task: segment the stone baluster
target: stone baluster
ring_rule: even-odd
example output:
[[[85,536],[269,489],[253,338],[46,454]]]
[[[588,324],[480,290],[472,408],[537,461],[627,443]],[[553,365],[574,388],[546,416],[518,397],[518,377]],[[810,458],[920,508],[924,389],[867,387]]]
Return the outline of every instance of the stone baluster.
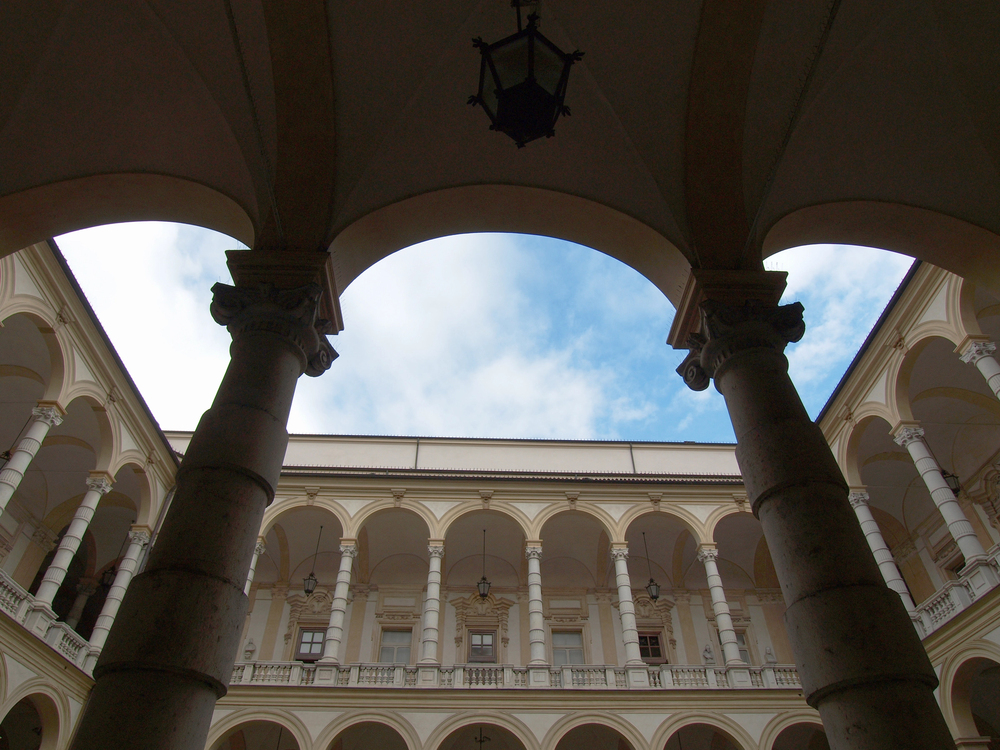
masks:
[[[288,440],[286,425],[297,380],[303,373],[316,377],[329,368],[336,354],[325,337],[334,330],[329,322],[318,317],[321,304],[331,306],[321,286],[312,282],[295,289],[278,289],[262,280],[277,279],[287,284],[325,276],[330,256],[319,251],[231,251],[228,262],[240,286],[214,285],[211,313],[232,334],[231,360],[212,406],[200,420],[176,476],[176,490],[143,572],[133,578],[94,670],[95,682],[70,745],[73,750],[93,750],[134,746],[138,737],[154,738],[158,750],[185,750],[205,744],[217,699],[226,693],[240,644],[249,601],[243,590],[266,507],[273,499]]]
[[[344,539],[340,546],[341,559],[336,581],[329,622],[325,636],[323,656],[319,662],[335,664],[339,663],[339,652],[343,636],[344,624],[352,574],[353,562],[358,552],[357,546],[354,539],[349,540]]]
[[[530,544],[526,546],[525,552],[528,568],[528,596],[530,664],[547,664],[546,652],[541,581],[540,562],[542,551],[540,544]]]
[[[718,552],[715,545],[703,545],[698,548],[697,559],[704,565],[708,582],[711,600],[723,653],[724,661],[727,666],[745,664],[740,654],[737,640],[727,599],[717,564]]]
[[[254,580],[257,564],[261,555],[265,554],[266,548],[265,538],[259,536],[251,559],[251,563],[246,582],[244,586],[244,594],[248,596]]]
[[[996,349],[996,345],[989,341],[973,340],[968,343],[960,355],[961,360],[968,364],[973,364],[980,372],[995,395],[1000,399],[1000,365],[994,356]]]
[[[45,574],[35,597],[36,603],[43,603],[50,608],[65,577],[71,563],[80,546],[101,498],[112,488],[112,478],[102,472],[95,472],[87,481],[88,490],[77,509],[75,515],[61,541],[54,557]]]
[[[118,564],[117,571],[91,635],[88,654],[84,667],[86,671],[91,672],[106,641],[128,587],[134,575],[143,552],[149,543],[151,537],[148,529],[141,527],[133,527],[128,534],[129,543],[124,555]]]
[[[893,437],[896,443],[906,448],[949,530],[964,557],[966,563],[984,558],[985,552],[971,524],[944,478],[941,469],[924,438],[923,428],[904,424],[896,429]]]
[[[429,664],[438,664],[440,609],[440,595],[442,562],[445,552],[443,540],[432,540],[428,547],[429,561],[426,596],[423,609],[421,651],[420,663]]]
[[[875,560],[887,585],[899,595],[911,619],[917,617],[915,605],[895,563],[893,556],[885,542],[880,530],[871,512],[868,502],[870,498],[868,493],[863,490],[850,491],[849,501],[854,510]]]
[[[33,420],[26,433],[0,472],[0,512],[4,509],[19,485],[27,469],[50,429],[62,423],[64,412],[56,405],[40,405],[32,409]]]
[[[736,455],[754,514],[761,522],[787,608],[784,616],[807,702],[819,711],[832,750],[847,750],[906,747],[911,750],[954,749],[954,743],[933,693],[938,680],[899,596],[886,586],[848,501],[848,487],[820,428],[810,419],[788,375],[784,346],[801,338],[805,329],[801,303],[777,306],[786,275],[775,272],[694,270],[683,309],[679,309],[669,341],[691,351],[678,369],[688,386],[701,391],[713,382],[725,399],[737,441]]]

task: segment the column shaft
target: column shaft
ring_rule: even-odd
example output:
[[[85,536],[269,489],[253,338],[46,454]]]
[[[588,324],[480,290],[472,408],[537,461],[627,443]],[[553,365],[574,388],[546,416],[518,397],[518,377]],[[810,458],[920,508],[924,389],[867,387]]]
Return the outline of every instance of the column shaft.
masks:
[[[910,617],[916,617],[916,607],[896,565],[893,557],[885,542],[868,504],[869,494],[863,491],[852,491],[849,496],[849,500],[854,510],[874,558],[887,585],[899,595]]]
[[[347,603],[351,580],[353,561],[357,553],[357,545],[353,544],[341,544],[340,549],[341,554],[340,565],[337,577],[329,622],[325,638],[323,655],[321,661],[325,663],[338,663]]]
[[[974,364],[986,380],[990,388],[999,399],[1000,397],[1000,365],[994,357],[996,347],[995,343],[984,341],[972,341],[961,357],[963,362]]]
[[[642,665],[632,592],[631,583],[627,564],[628,548],[613,548],[611,552],[614,562],[622,635],[626,658],[626,665]]]
[[[129,543],[124,556],[119,563],[113,583],[107,594],[106,599],[91,635],[90,649],[96,663],[96,656],[104,646],[109,632],[117,614],[123,598],[137,568],[141,554],[150,541],[150,535],[147,530],[133,528],[129,533]]]
[[[75,515],[61,541],[54,557],[45,574],[35,597],[36,601],[51,606],[66,575],[68,568],[80,546],[101,498],[111,489],[112,482],[105,474],[93,475],[87,482],[89,488],[77,509]]]
[[[923,428],[906,426],[897,430],[893,440],[907,449],[933,500],[948,527],[950,533],[963,555],[966,563],[985,556],[985,552],[971,524],[957,501],[954,493],[945,481],[940,467],[925,441]]]
[[[263,537],[259,537],[255,546],[246,582],[244,586],[244,594],[248,596],[254,580],[256,567],[260,557],[266,550],[266,545]]]
[[[724,396],[737,440],[737,458],[754,513],[760,520],[787,607],[784,617],[808,703],[819,710],[832,750],[941,750],[955,746],[933,694],[938,680],[898,595],[886,587],[847,499],[848,488],[819,427],[808,416],[789,377],[783,350],[788,341],[798,341],[804,330],[800,303],[781,307],[762,301],[759,287],[747,286],[747,304],[729,305],[711,298],[700,303],[700,326],[686,338],[692,352],[678,370],[692,388],[703,389],[713,380]],[[733,299],[733,280],[720,272],[695,274],[706,283],[718,283],[719,298]],[[783,282],[773,284],[774,275],[746,273],[752,282],[767,282],[776,288],[769,298],[776,300]]]
[[[547,664],[544,628],[543,606],[540,569],[541,546],[530,545],[525,548],[528,567],[528,599],[530,664]]]
[[[243,592],[265,508],[272,501],[287,444],[286,425],[297,380],[303,372],[316,376],[328,368],[335,354],[326,339],[330,324],[315,318],[322,289],[315,285],[284,291],[262,284],[234,287],[216,284],[211,314],[232,334],[231,360],[212,406],[200,420],[176,476],[176,491],[144,571],[132,579],[94,671],[96,681],[70,746],[74,750],[102,750],[111,747],[157,750],[183,750],[204,746],[217,698],[226,692],[239,647],[249,601]]]
[[[723,652],[724,661],[726,665],[739,664],[745,664],[741,657],[728,603],[717,564],[717,551],[715,547],[710,545],[701,545],[698,552],[698,559],[703,562],[705,569],[717,627]]]
[[[439,543],[432,542],[428,547],[429,557],[429,566],[427,582],[427,591],[423,609],[421,653],[420,663],[438,664],[440,608],[440,594],[442,559],[444,555],[443,541]]]
[[[77,596],[65,620],[65,624],[70,628],[75,629],[91,596],[98,590],[92,581],[78,585],[77,590]]]
[[[0,471],[0,512],[4,509],[19,485],[27,469],[51,427],[59,425],[63,420],[61,410],[54,406],[37,406],[32,411],[33,421],[17,447],[12,453],[10,458]]]

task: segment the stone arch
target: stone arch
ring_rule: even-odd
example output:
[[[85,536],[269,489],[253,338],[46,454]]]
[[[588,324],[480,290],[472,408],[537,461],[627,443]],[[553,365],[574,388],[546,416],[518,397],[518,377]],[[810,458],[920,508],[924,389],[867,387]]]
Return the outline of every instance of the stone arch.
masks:
[[[421,743],[418,735],[411,725],[403,718],[393,712],[350,712],[339,717],[320,732],[314,743],[315,750],[333,750],[333,744],[345,733],[361,725],[377,724],[388,728],[394,731],[408,750],[421,750]]]
[[[672,716],[658,728],[651,744],[651,750],[678,750],[676,742],[671,743],[677,732],[685,729],[701,726],[707,726],[716,731],[721,732],[736,746],[737,750],[751,750],[759,746],[757,742],[748,731],[728,716],[720,713],[681,712]]]
[[[378,514],[393,510],[400,510],[413,514],[423,521],[427,532],[427,539],[436,538],[434,531],[438,521],[429,510],[421,503],[404,500],[397,508],[393,500],[377,501],[366,506],[355,516],[351,519],[348,527],[351,537],[357,537],[370,519]]]
[[[5,719],[22,700],[28,702],[37,713],[41,728],[41,743],[38,750],[52,750],[63,747],[67,744],[72,727],[67,725],[70,714],[70,707],[67,698],[47,683],[44,678],[38,677],[21,684],[5,701],[0,712]]]
[[[111,466],[108,473],[117,480],[118,475],[121,471],[131,467],[139,486],[139,497],[135,498],[136,502],[136,514],[134,524],[147,525],[153,516],[152,482],[146,471],[147,464],[144,459],[141,463],[131,458],[123,458]]]
[[[841,467],[849,486],[860,486],[864,484],[861,477],[861,466],[859,462],[859,450],[861,439],[867,429],[878,420],[885,422],[887,434],[891,429],[892,425],[897,423],[885,408],[869,409],[865,415],[859,417],[851,429],[846,442],[845,457]],[[872,404],[872,406],[881,406]]]
[[[947,659],[942,665],[938,693],[943,714],[954,736],[959,737],[974,737],[979,734],[972,716],[971,701],[971,691],[972,683],[984,667],[988,668],[992,662],[993,669],[1000,670],[1000,646],[984,639],[977,639],[966,644]]]
[[[228,196],[204,184],[164,174],[144,173],[106,173],[60,181],[9,194],[0,199],[0,255],[5,255],[38,242],[77,230],[105,224],[140,221],[160,221],[184,223],[212,229],[230,235],[252,248],[255,234],[253,223],[244,207]]]
[[[310,733],[307,727],[294,713],[277,708],[266,706],[239,710],[225,716],[219,723],[211,727],[206,743],[206,748],[213,750],[221,750],[220,743],[242,727],[256,723],[277,725],[292,736],[299,750],[311,750]],[[283,742],[282,750],[285,750]]]
[[[117,443],[110,416],[104,406],[104,400],[108,395],[96,392],[88,383],[87,387],[62,401],[67,417],[63,424],[64,427],[71,416],[70,411],[77,400],[87,404],[92,410],[98,431],[98,445],[91,445],[95,458],[94,471],[110,472],[112,458],[116,450]],[[52,433],[58,431],[55,427],[43,443],[43,447],[52,444],[59,439]]]
[[[504,503],[491,503],[485,509],[481,501],[475,502],[471,501],[450,510],[445,514],[437,525],[436,538],[446,538],[452,526],[461,518],[471,513],[483,510],[487,510],[503,514],[511,518],[520,526],[525,539],[532,539],[531,530],[531,523],[521,511]]]
[[[358,581],[370,584],[416,586],[422,589],[426,583],[429,563],[428,546],[432,534],[426,516],[405,504],[397,508],[394,504],[384,505],[372,512],[366,513],[362,521],[356,525],[352,536],[357,538],[360,568]],[[386,544],[387,539],[393,540],[391,545]]]
[[[798,725],[807,725],[823,729],[822,723],[818,713],[811,709],[800,709],[802,710],[783,711],[772,718],[765,727],[761,735],[759,746],[760,750],[774,750],[774,743],[782,732],[790,727]]]
[[[47,383],[42,379],[42,394],[38,400],[56,402],[63,406],[58,400],[65,386],[67,345],[61,327],[56,325],[56,314],[46,306],[34,298],[21,297],[13,300],[2,312],[2,323],[7,324],[13,316],[21,315],[35,326],[42,338],[49,356],[49,369]]]
[[[709,539],[714,540],[717,527],[727,517],[737,514],[743,513],[753,516],[748,501],[741,506],[734,503],[725,505],[713,510],[705,522],[705,530]]]
[[[994,261],[1000,251],[1000,235],[953,216],[929,209],[886,201],[840,201],[816,204],[799,209],[779,217],[761,231],[762,258],[766,258],[782,250],[803,245],[831,243],[881,248],[923,260],[1000,293],[1000,273]]]
[[[541,540],[544,548],[545,539],[543,532],[546,525],[560,515],[578,513],[589,516],[596,520],[611,542],[618,541],[617,525],[607,512],[588,503],[581,503],[572,508],[561,504],[554,504],[542,510],[535,518],[532,524],[534,537],[527,537]],[[623,535],[620,541],[624,541]]]
[[[266,510],[261,525],[260,536],[266,536],[272,529],[282,515],[299,508],[311,507],[320,508],[327,511],[336,518],[339,524],[341,536],[346,537],[351,524],[350,516],[344,507],[331,498],[317,495],[311,502],[308,498],[300,496],[284,497],[275,500]]]
[[[647,746],[645,738],[632,724],[618,715],[610,712],[571,713],[558,721],[549,729],[543,742],[543,748],[559,748],[559,743],[566,739],[573,731],[584,727],[596,725],[612,730],[628,742],[632,750],[644,750]],[[559,750],[568,750],[566,747]]]
[[[957,316],[956,325],[966,337],[975,337],[982,336],[983,332],[976,313],[975,296],[976,288],[974,284],[965,279],[956,276],[953,280],[958,284]]]
[[[429,736],[424,744],[425,750],[439,750],[443,742],[454,732],[468,726],[477,725],[490,725],[499,727],[511,733],[523,746],[525,750],[540,750],[548,745],[539,743],[531,729],[517,717],[507,713],[489,710],[479,712],[467,711],[454,715],[439,725]]]
[[[628,265],[645,277],[677,306],[690,265],[677,248],[658,232],[634,218],[600,203],[582,197],[548,189],[510,185],[488,184],[448,188],[420,194],[373,211],[340,230],[330,249],[338,270],[338,285],[342,292],[363,272],[395,251],[438,237],[477,232],[505,232],[556,237],[598,250]]]
[[[916,421],[913,415],[909,394],[910,379],[919,356],[927,346],[937,339],[943,339],[953,344],[958,344],[941,332],[935,332],[931,334],[922,336],[908,345],[908,349],[905,354],[898,362],[897,367],[889,372],[894,410],[902,421]]]
[[[710,540],[711,536],[707,531],[706,525],[693,514],[685,509],[667,504],[666,500],[661,500],[659,508],[653,508],[646,504],[638,504],[628,509],[619,520],[618,525],[621,531],[620,538],[612,540],[615,541],[624,542],[630,526],[640,517],[650,514],[659,514],[672,517],[684,525],[695,540],[696,544],[701,544],[706,540]]]

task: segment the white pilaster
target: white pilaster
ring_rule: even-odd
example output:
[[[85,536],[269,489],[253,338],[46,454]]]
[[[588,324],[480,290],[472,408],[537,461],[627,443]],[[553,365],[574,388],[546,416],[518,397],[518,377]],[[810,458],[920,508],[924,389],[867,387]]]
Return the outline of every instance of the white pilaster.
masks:
[[[428,664],[438,664],[440,608],[440,593],[442,561],[445,551],[443,541],[432,540],[428,547],[429,563],[426,598],[424,604],[422,623],[421,663]]]
[[[611,553],[614,563],[619,603],[619,612],[626,658],[626,666],[643,664],[640,652],[631,583],[627,565],[628,553],[627,547],[613,547]]]
[[[985,557],[985,552],[972,526],[945,480],[940,467],[930,450],[924,439],[924,429],[913,426],[905,426],[896,430],[894,441],[907,449],[934,502],[945,521],[952,536],[962,553],[966,563]]]
[[[857,516],[863,532],[882,575],[887,585],[899,595],[909,615],[913,618],[917,617],[914,603],[896,565],[893,557],[885,542],[868,504],[870,497],[866,491],[860,490],[850,491],[849,501]]]
[[[91,635],[89,652],[85,665],[85,670],[91,672],[99,654],[103,648],[120,606],[126,590],[136,571],[143,551],[150,542],[150,534],[147,529],[140,527],[131,529],[128,535],[129,543],[124,556],[119,563],[113,583],[109,590],[102,609]]]
[[[994,357],[996,346],[992,341],[970,341],[960,356],[961,360],[968,364],[974,364],[986,380],[989,386],[996,396],[1000,399],[1000,365]]]
[[[546,653],[540,567],[540,558],[543,550],[540,545],[529,544],[525,550],[528,567],[528,599],[530,664],[547,664]]]
[[[704,564],[714,611],[717,629],[718,629],[726,666],[733,664],[738,665],[745,664],[740,655],[738,645],[726,596],[717,564],[718,551],[714,545],[703,545],[699,546],[697,557]]]
[[[0,472],[0,512],[4,509],[22,480],[25,472],[51,427],[61,424],[63,420],[63,412],[57,406],[37,406],[32,411],[33,420],[26,433]]]
[[[266,551],[266,545],[264,537],[259,537],[255,546],[247,579],[244,589],[244,594],[248,596],[254,579],[256,567],[260,556]]]
[[[99,501],[112,487],[112,479],[103,473],[95,473],[87,481],[88,490],[80,504],[65,534],[62,539],[54,557],[42,580],[35,598],[37,603],[44,603],[50,607],[65,577],[69,566],[79,547],[92,519]]]
[[[353,561],[358,551],[353,539],[348,543],[342,543],[340,547],[341,557],[331,609],[330,619],[325,638],[324,651],[321,662],[335,664],[339,662],[339,651],[343,635],[343,627],[351,579]]]

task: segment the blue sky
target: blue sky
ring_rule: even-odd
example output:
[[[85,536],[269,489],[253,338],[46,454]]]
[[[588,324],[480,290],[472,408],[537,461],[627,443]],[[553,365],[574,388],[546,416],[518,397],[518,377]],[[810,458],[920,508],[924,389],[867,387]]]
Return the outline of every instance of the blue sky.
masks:
[[[713,388],[697,394],[686,389],[674,371],[684,356],[664,344],[674,312],[666,298],[637,272],[591,249],[548,238],[519,235],[465,235],[439,239],[399,251],[362,274],[341,296],[346,330],[331,340],[341,356],[325,376],[301,379],[289,424],[290,432],[367,434],[732,442],[734,438],[722,397]],[[183,225],[143,223],[101,227],[56,238],[75,274],[152,411],[164,429],[192,429],[210,403],[227,364],[229,336],[208,314],[212,283],[230,281],[223,251],[238,245],[223,235]],[[802,342],[788,348],[791,372],[811,416],[816,416],[909,266],[911,260],[887,252],[838,246],[817,246],[787,251],[767,260],[766,267],[790,272],[784,302],[800,300],[806,307],[807,332]]]

